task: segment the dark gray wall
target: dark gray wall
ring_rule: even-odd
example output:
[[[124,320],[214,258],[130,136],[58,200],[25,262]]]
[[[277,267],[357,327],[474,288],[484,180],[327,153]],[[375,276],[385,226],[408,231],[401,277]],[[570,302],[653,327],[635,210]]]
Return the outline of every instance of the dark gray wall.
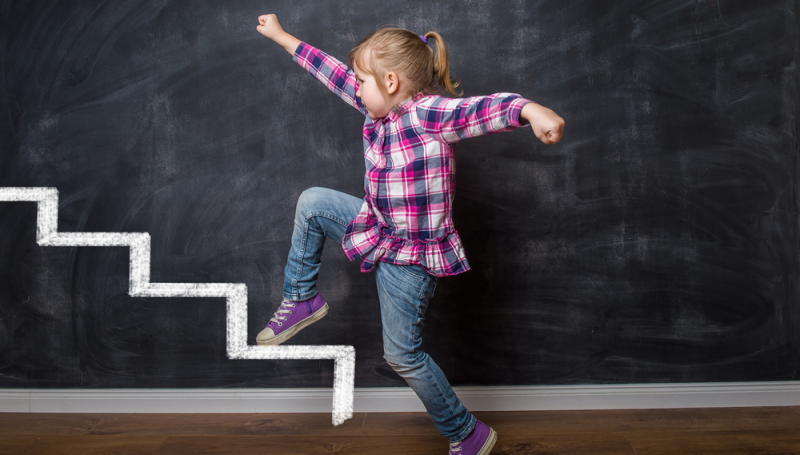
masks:
[[[325,186],[362,197],[361,117],[303,72],[281,48],[255,32],[257,15],[275,11],[288,31],[342,59],[362,36],[383,24],[396,24],[422,33],[433,29],[444,35],[466,95],[517,92],[551,107],[566,119],[565,138],[556,146],[543,146],[528,129],[460,142],[455,216],[473,271],[440,281],[426,321],[425,346],[455,385],[757,381],[797,379],[800,356],[798,285],[798,2],[793,0],[657,1],[271,1],[5,1],[0,5],[0,187],[57,187],[61,195],[59,231],[151,233],[154,282],[245,282],[249,288],[250,341],[278,305],[296,198],[306,187]],[[132,298],[127,295],[128,249],[40,247],[35,243],[35,203],[0,203],[0,387],[331,387],[331,361],[247,361],[226,359],[224,299]],[[356,387],[404,385],[383,361],[378,300],[372,274],[361,274],[334,244],[327,245],[319,287],[330,302],[332,313],[291,341],[295,344],[353,344],[357,350]]]

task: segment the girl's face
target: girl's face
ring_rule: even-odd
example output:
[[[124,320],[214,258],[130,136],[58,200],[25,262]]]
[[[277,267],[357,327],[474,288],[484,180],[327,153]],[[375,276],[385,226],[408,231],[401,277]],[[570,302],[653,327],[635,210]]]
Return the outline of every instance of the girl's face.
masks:
[[[360,97],[362,102],[365,106],[371,119],[375,119],[385,117],[390,112],[391,107],[380,90],[378,83],[372,75],[363,71],[354,65],[354,72],[358,80],[356,96]]]

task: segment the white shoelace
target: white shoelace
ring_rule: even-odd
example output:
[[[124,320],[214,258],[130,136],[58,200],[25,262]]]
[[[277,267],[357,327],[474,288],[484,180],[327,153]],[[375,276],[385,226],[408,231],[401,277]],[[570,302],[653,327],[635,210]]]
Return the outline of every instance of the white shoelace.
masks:
[[[278,326],[282,326],[282,321],[286,320],[288,314],[292,314],[292,310],[286,308],[294,308],[296,305],[296,303],[284,300],[281,304],[279,308],[274,315],[270,320],[270,322],[277,322]]]
[[[461,441],[453,443],[450,443],[450,446],[449,455],[453,455],[459,453],[457,452],[461,452],[462,448],[460,446]]]

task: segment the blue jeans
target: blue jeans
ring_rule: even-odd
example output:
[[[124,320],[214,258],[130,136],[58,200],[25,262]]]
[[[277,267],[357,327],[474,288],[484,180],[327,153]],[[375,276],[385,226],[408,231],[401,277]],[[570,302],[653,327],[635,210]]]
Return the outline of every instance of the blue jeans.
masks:
[[[436,285],[436,278],[429,275],[418,265],[404,266],[378,261],[375,272],[380,302],[383,331],[384,357],[393,370],[398,373],[415,392],[426,408],[439,432],[451,442],[456,442],[469,435],[477,421],[458,398],[440,368],[421,348],[425,312]],[[326,236],[341,245],[346,226],[357,216],[362,204],[361,199],[331,189],[311,188],[302,193],[297,204],[292,243],[285,271],[284,298],[295,301],[308,299],[317,294],[316,283],[324,241]]]

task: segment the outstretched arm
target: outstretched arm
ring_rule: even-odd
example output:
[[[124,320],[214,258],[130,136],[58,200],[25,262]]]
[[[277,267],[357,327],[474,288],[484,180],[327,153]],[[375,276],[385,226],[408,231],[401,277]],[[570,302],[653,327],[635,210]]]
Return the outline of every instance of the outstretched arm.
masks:
[[[293,55],[301,41],[283,30],[275,14],[267,14],[259,16],[258,21],[257,31],[266,37],[271,39],[284,48],[289,53]]]
[[[563,130],[565,123],[564,119],[550,109],[536,103],[528,103],[523,108],[520,113],[519,119],[521,124],[530,123],[536,137],[546,144],[554,144],[560,141],[563,135]]]
[[[518,94],[501,92],[486,96],[479,96],[464,98],[448,98],[436,96],[424,99],[416,105],[417,116],[424,131],[440,141],[447,143],[453,143],[463,139],[513,130],[529,123],[521,114],[524,109],[536,104]]]
[[[283,30],[274,14],[260,15],[257,29],[260,33],[276,42],[292,55],[295,62],[296,62],[330,90],[348,104],[358,110],[363,114],[367,115],[366,109],[357,95],[358,81],[353,71],[340,61],[305,43]]]

